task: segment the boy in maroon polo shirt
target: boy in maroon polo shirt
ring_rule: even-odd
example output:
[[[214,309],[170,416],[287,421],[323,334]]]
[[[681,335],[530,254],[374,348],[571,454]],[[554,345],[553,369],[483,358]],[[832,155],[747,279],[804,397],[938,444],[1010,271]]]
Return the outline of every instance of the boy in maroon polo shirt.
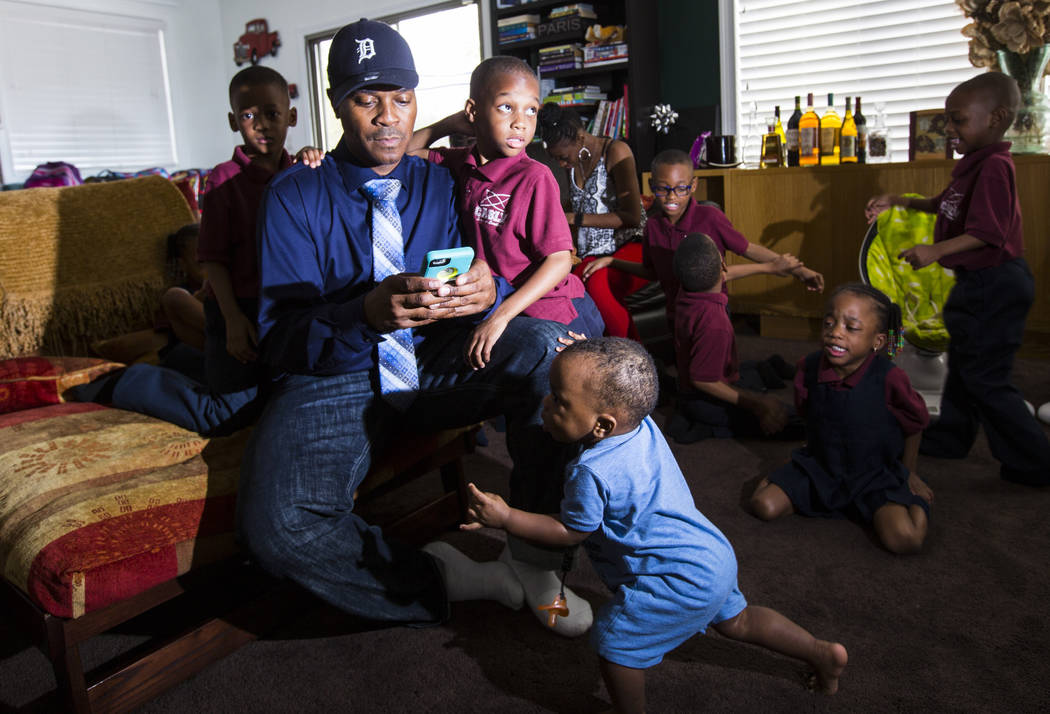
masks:
[[[792,275],[804,283],[809,290],[822,291],[824,282],[821,274],[804,266],[788,254],[780,255],[763,246],[751,243],[732,224],[721,210],[714,206],[698,203],[691,197],[698,186],[689,154],[679,150],[671,149],[658,153],[651,165],[650,187],[654,195],[653,205],[649,212],[644,231],[642,264],[606,257],[594,262],[609,261],[599,267],[609,266],[651,280],[659,280],[667,297],[668,324],[674,325],[674,307],[679,285],[672,266],[676,250],[684,237],[693,233],[702,233],[710,238],[724,257],[727,250],[747,258],[754,263],[734,267],[727,279],[732,280],[756,274]]]
[[[208,293],[205,301],[206,329],[205,357],[208,386],[218,393],[236,392],[257,385],[261,375],[256,364],[256,325],[259,285],[256,244],[256,218],[265,188],[275,174],[293,163],[284,146],[288,130],[297,120],[296,108],[291,107],[287,83],[281,74],[267,67],[254,65],[236,73],[229,85],[230,112],[228,116],[230,129],[241,133],[244,144],[235,149],[232,159],[216,166],[209,175],[203,200],[197,258],[203,265],[207,279]],[[297,157],[314,167],[322,157],[318,150],[307,147]]]
[[[963,458],[970,452],[979,424],[983,424],[993,455],[1001,462],[1001,478],[1032,485],[1050,485],[1050,441],[1009,379],[1014,357],[1022,341],[1026,315],[1034,299],[1034,279],[1023,256],[1022,221],[1009,142],[1001,141],[1021,102],[1017,82],[1002,73],[982,73],[956,87],[946,99],[947,136],[962,157],[953,169],[951,183],[939,196],[923,199],[884,194],[868,201],[869,214],[896,205],[937,214],[933,245],[915,245],[898,255],[917,270],[936,261],[955,272],[956,282],[942,311],[949,338],[948,373],[938,421],[924,431],[920,453],[947,458]]]
[[[531,67],[517,58],[499,55],[481,62],[471,75],[470,96],[463,111],[415,132],[408,150],[451,169],[455,179],[461,230],[478,257],[488,263],[493,273],[509,281],[516,290],[476,328],[469,347],[469,360],[475,369],[483,368],[508,321],[519,314],[561,322],[577,333],[598,337],[605,330],[601,317],[579,278],[571,273],[573,239],[561,205],[558,186],[548,167],[528,157],[524,150],[534,137],[539,104],[539,83]],[[474,148],[424,150],[432,141],[452,133],[473,134],[477,140]]]
[[[673,269],[680,287],[676,300],[674,334],[679,386],[677,412],[667,426],[668,434],[680,443],[689,443],[708,437],[725,438],[740,436],[776,435],[791,438],[802,435],[802,427],[787,405],[770,395],[742,388],[733,327],[726,309],[727,297],[723,290],[725,281],[748,266],[734,266],[727,268],[718,246],[706,235],[696,233],[684,236],[673,257]],[[748,384],[760,385],[760,380],[753,375]]]

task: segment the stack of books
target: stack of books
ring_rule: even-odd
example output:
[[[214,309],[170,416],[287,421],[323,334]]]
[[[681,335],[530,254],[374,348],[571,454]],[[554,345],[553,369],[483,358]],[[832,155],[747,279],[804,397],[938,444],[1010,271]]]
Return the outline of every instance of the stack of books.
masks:
[[[597,17],[592,3],[573,3],[566,5],[553,8],[548,15],[550,20],[566,17],[579,17],[587,19],[596,19]]]
[[[566,87],[556,88],[544,99],[544,103],[555,103],[566,106],[592,104],[606,99],[608,95],[595,85],[578,85]]]
[[[628,101],[627,86],[624,85],[624,96],[616,100],[599,102],[593,119],[588,127],[588,132],[597,136],[608,136],[615,139],[628,139],[628,120],[627,113]]]
[[[580,43],[569,43],[539,48],[538,53],[538,70],[541,75],[547,73],[581,68],[583,64],[583,53]]]
[[[595,45],[586,45],[583,47],[584,59],[584,67],[591,67],[624,62],[628,60],[628,47],[626,43],[613,43],[615,44]]]
[[[496,9],[503,9],[513,7],[523,3],[525,0],[497,0],[496,5]]]
[[[498,28],[499,42],[503,44],[527,40],[536,38],[536,28],[540,20],[540,16],[535,14],[522,14],[499,19],[497,23]]]

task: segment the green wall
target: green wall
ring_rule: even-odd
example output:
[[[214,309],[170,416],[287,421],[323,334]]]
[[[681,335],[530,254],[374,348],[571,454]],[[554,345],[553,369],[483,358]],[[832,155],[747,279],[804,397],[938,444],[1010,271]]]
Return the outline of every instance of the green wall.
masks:
[[[720,85],[718,0],[659,0],[658,13],[660,65],[660,101],[675,107],[713,106],[720,104]]]

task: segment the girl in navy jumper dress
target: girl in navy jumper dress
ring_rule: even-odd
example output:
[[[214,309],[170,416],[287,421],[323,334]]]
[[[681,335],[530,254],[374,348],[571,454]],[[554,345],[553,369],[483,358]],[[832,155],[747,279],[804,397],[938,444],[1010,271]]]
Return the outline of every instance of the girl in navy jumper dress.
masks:
[[[796,378],[796,403],[807,424],[807,445],[794,451],[790,462],[762,481],[751,498],[752,509],[758,517],[769,521],[791,511],[809,516],[857,519],[872,523],[882,544],[893,553],[918,552],[925,538],[931,491],[915,472],[919,441],[929,418],[923,401],[911,386],[906,374],[880,353],[885,347],[895,348],[900,339],[900,310],[882,291],[857,283],[840,286],[831,296],[823,323],[823,349],[801,360]]]

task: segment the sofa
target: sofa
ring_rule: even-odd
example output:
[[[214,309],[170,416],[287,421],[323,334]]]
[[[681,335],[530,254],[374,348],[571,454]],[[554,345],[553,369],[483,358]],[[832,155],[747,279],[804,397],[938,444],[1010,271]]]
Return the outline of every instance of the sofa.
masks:
[[[163,177],[153,176],[64,188],[44,188],[0,192],[0,599],[52,660],[62,707],[76,711],[125,711],[261,634],[291,609],[302,607],[303,595],[256,572],[236,543],[233,524],[240,459],[250,430],[210,439],[151,417],[98,404],[69,401],[69,389],[124,366],[90,356],[89,346],[95,341],[150,326],[165,284],[165,237],[195,218],[181,192]],[[464,483],[461,458],[473,448],[472,429],[409,436],[414,447],[380,457],[359,491],[361,510],[376,504],[378,522],[406,540],[422,540],[462,517]],[[175,615],[191,614],[184,628],[91,673],[84,673],[78,647],[87,639],[162,606]],[[428,490],[421,502],[404,503],[399,494],[401,487],[435,471],[440,473],[440,488]],[[180,609],[180,598],[196,603]]]

